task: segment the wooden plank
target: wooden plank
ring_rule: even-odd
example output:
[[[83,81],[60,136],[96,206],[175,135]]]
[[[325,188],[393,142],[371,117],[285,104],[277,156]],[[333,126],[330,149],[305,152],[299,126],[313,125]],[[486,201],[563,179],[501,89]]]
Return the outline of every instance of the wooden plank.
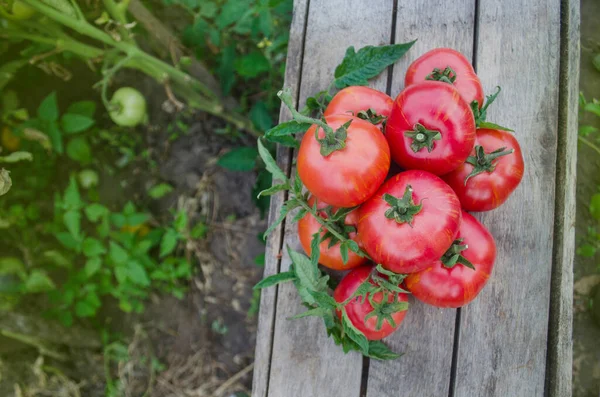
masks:
[[[275,306],[277,295],[277,288],[262,289],[258,324],[255,357],[255,364],[253,376],[253,397],[263,397],[267,395],[269,377],[271,365],[271,355],[275,316]],[[295,98],[299,88],[302,58],[304,49],[304,37],[308,5],[308,0],[295,0],[294,5],[293,16],[290,31],[284,85],[291,88]],[[265,256],[265,266],[264,277],[269,276],[278,272],[280,264],[279,254],[281,250],[283,237],[283,225],[281,225],[272,232],[267,241]],[[269,225],[278,218],[282,204],[285,198],[284,191],[270,197]],[[284,147],[277,147],[277,163],[284,171],[288,169],[291,160],[290,150]],[[280,113],[280,121],[286,121],[292,118],[286,107],[282,105]]]
[[[456,311],[452,309],[438,309],[424,304],[411,298],[409,311],[403,324],[398,331],[385,340],[394,351],[406,353],[400,359],[390,362],[371,360],[368,379],[368,397],[398,396],[400,391],[402,396],[447,396],[450,383],[450,379]],[[395,97],[404,86],[404,75],[409,64],[420,55],[436,47],[450,47],[458,50],[470,59],[473,50],[475,7],[473,0],[415,2],[408,0],[399,0],[398,5],[395,38],[396,42],[418,39],[407,55],[394,66],[391,94]]]
[[[551,291],[548,354],[548,368],[546,373],[548,397],[570,396],[572,392],[572,340],[573,296],[573,260],[575,252],[575,232],[577,140],[576,132],[578,121],[579,46],[579,0],[563,0],[561,4],[561,38],[559,102],[558,146],[554,251],[554,262],[552,272],[552,286]]]
[[[522,148],[525,161],[525,173],[521,185],[501,208],[478,216],[497,239],[497,262],[489,284],[474,302],[462,309],[462,320],[455,381],[455,396],[522,396],[527,397],[542,396],[544,392],[552,259],[558,110],[560,0],[479,0],[479,8],[476,67],[485,89],[488,93],[499,83],[504,91],[489,111],[488,120],[514,128]]]
[[[277,397],[300,397],[340,395],[351,397],[359,395],[362,369],[362,357],[356,352],[345,355],[327,336],[321,319],[313,318],[291,321],[288,318],[305,310],[301,305],[294,287],[288,283],[279,287],[273,348],[268,396]],[[310,2],[301,82],[300,103],[304,103],[305,98],[326,88],[333,79],[334,68],[343,58],[346,48],[352,45],[356,48],[371,44],[375,45],[388,44],[391,36],[391,14],[393,6],[393,0],[369,1],[368,8],[362,0],[314,0]],[[297,237],[296,226],[286,223],[285,244],[296,250],[301,250]],[[387,74],[385,73],[372,83],[373,87],[385,90]],[[285,252],[281,264],[281,271],[287,270],[290,262]]]

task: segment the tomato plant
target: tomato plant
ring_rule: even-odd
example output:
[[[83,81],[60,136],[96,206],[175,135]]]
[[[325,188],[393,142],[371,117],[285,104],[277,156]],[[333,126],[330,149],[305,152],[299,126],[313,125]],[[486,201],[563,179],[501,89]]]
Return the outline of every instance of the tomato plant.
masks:
[[[11,10],[11,16],[17,20],[23,20],[30,19],[34,15],[36,11],[31,7],[22,1],[18,0],[15,0],[12,5]]]
[[[307,255],[311,256],[312,249],[311,242],[315,233],[320,233],[321,239],[318,247],[320,252],[319,261],[322,265],[335,270],[345,270],[353,268],[365,263],[366,259],[353,252],[349,252],[347,260],[345,264],[340,251],[340,241],[320,224],[315,217],[308,213],[298,221],[298,235],[302,246]],[[317,209],[322,217],[335,220],[339,233],[347,233],[350,239],[356,240],[356,231],[357,211],[338,213],[337,209],[330,206],[311,197],[307,203],[312,207],[317,203]]]
[[[307,131],[302,140],[298,154],[297,167],[301,180],[309,191],[321,201],[337,207],[353,207],[365,201],[374,193],[384,180],[388,172],[390,164],[389,149],[388,144],[378,128],[366,121],[355,117],[340,115],[325,117],[326,125],[315,124]]]
[[[431,80],[440,81],[454,85],[463,99],[470,105],[473,101],[477,101],[477,105],[480,109],[484,100],[484,93],[481,82],[469,60],[462,54],[454,49],[446,48],[436,48],[424,54],[415,60],[408,68],[405,77],[405,87],[426,80]]]
[[[142,94],[136,89],[129,87],[121,87],[114,93],[110,103],[111,107],[109,110],[109,114],[111,118],[117,125],[121,126],[134,127],[145,121],[147,117],[146,108],[146,100]]]
[[[480,222],[464,210],[459,232],[453,244],[440,259],[433,264],[430,268],[408,275],[405,281],[406,288],[418,299],[428,304],[439,307],[460,307],[472,301],[480,292],[488,281],[492,271],[496,255],[496,246],[492,235]]]
[[[386,134],[393,160],[405,169],[421,169],[439,175],[445,174],[453,170],[463,163],[470,154],[474,144],[476,127],[474,117],[468,103],[464,101],[452,85],[435,81],[426,81],[411,85],[401,92],[396,99],[386,127]]]
[[[370,278],[375,269],[373,266],[363,266],[353,270],[343,278],[334,291],[333,298],[339,303],[345,302],[345,310],[346,314],[354,326],[365,335],[368,340],[379,340],[389,335],[400,326],[406,314],[408,294],[400,292],[390,293],[386,291],[378,291],[361,293],[359,289],[364,288],[364,284],[370,284],[367,288],[376,287],[376,283]],[[338,309],[337,314],[341,318],[342,312]]]
[[[375,262],[381,264],[384,268],[397,273],[412,273],[428,267],[442,256],[451,245],[458,231],[461,218],[460,202],[450,187],[438,177],[425,171],[412,170],[399,173],[384,183],[374,196],[359,208],[357,229],[359,238],[365,250]]]
[[[328,116],[338,114],[345,114],[355,116],[368,121],[382,128],[385,122],[389,116],[393,105],[393,99],[386,94],[377,90],[363,86],[350,86],[341,90],[334,96],[324,112],[324,116]]]
[[[463,208],[469,211],[488,211],[496,208],[503,204],[517,187],[523,177],[524,163],[521,149],[514,135],[506,131],[489,129],[478,129],[475,148],[465,163],[452,172],[444,176],[444,180],[453,188],[460,200]]]

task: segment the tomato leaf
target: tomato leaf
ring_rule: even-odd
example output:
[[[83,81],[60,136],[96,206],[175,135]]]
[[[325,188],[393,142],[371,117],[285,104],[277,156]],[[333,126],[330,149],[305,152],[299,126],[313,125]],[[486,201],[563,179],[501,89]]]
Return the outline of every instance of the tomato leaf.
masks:
[[[74,114],[84,116],[91,119],[94,115],[96,108],[96,103],[92,101],[79,101],[73,103],[68,107],[67,112],[69,114]]]
[[[267,170],[263,169],[258,172],[255,183],[253,186],[251,194],[254,202],[259,210],[261,214],[261,218],[263,219],[269,208],[270,202],[270,198],[261,193],[262,191],[267,190],[272,186],[272,176]]]
[[[173,191],[174,189],[172,186],[166,183],[160,183],[160,184],[153,186],[148,192],[149,196],[153,198],[154,199],[159,199],[163,197]]]
[[[292,281],[296,279],[296,277],[293,271],[286,271],[288,272],[283,272],[275,274],[265,278],[256,284],[252,289],[261,289],[270,287],[285,282]]]
[[[269,188],[262,191],[256,196],[259,198],[265,196],[269,196],[281,191],[289,189],[289,186],[285,184],[277,184],[279,185],[274,185]]]
[[[311,125],[310,123],[300,123],[294,120],[286,122],[282,123],[266,131],[265,135],[265,139],[274,142],[282,144],[286,146],[299,147],[299,143],[296,139],[291,136],[294,134],[307,132]]]
[[[272,67],[269,61],[260,51],[254,51],[244,56],[239,58],[234,62],[235,68],[238,74],[243,77],[248,78],[253,78],[264,72],[268,71]]]
[[[252,147],[238,147],[222,155],[217,162],[218,165],[232,171],[252,171],[255,167],[258,153],[256,149]]]
[[[321,234],[321,230],[319,227],[319,229],[312,237],[310,246],[311,248],[311,254],[310,259],[313,266],[317,266],[319,261],[320,253]]]
[[[355,327],[352,323],[344,307],[341,311],[342,313],[342,325],[345,336],[346,335],[354,342],[359,346],[361,352],[365,355],[369,356],[369,343],[367,339],[364,334]]]
[[[309,212],[305,209],[303,208],[301,208],[294,217],[292,221],[294,223],[298,222],[301,219]]]
[[[392,351],[381,341],[369,341],[368,357],[380,360],[391,360],[396,359],[402,356],[404,354],[399,354]]]
[[[87,206],[84,211],[85,211],[86,216],[90,222],[96,222],[103,216],[104,216],[109,213],[109,209],[102,205],[97,203],[94,203]]]
[[[87,278],[91,277],[95,274],[100,270],[102,264],[102,260],[98,257],[95,257],[88,259],[85,265],[84,269],[84,273]]]
[[[57,101],[56,92],[51,92],[47,97],[43,99],[39,106],[37,110],[37,114],[40,119],[46,121],[50,122],[54,122],[58,121],[59,115],[58,105]]]
[[[514,132],[514,130],[507,127],[504,127],[502,126],[494,123],[483,121],[478,124],[478,128],[482,128],[493,129],[502,130],[512,132]]]
[[[293,200],[289,200],[282,205],[279,216],[276,221],[272,223],[263,235],[263,239],[267,240],[266,239],[271,232],[280,224],[290,211],[300,206],[300,202],[296,199],[291,199]]]
[[[260,139],[258,141],[258,152],[261,158],[265,164],[266,169],[273,175],[273,179],[277,179],[280,180],[286,184],[290,184],[289,183],[288,179],[283,171],[278,167],[276,162],[272,156],[269,151],[264,145]]]
[[[170,254],[176,248],[179,237],[178,233],[174,229],[168,228],[163,237],[160,246],[160,256],[161,258]]]
[[[269,130],[272,126],[273,122],[269,111],[265,103],[261,101],[255,103],[250,112],[250,118],[256,128],[260,131],[264,131]]]
[[[146,271],[142,265],[136,261],[129,261],[127,264],[127,268],[128,278],[134,283],[142,286],[146,286],[150,285],[150,280],[147,275]]]
[[[27,292],[32,293],[38,293],[52,290],[56,288],[54,283],[48,276],[45,271],[41,270],[35,269],[29,275],[25,283],[25,287]]]
[[[302,318],[311,316],[322,317],[323,317],[331,313],[331,309],[329,309],[322,307],[315,307],[317,308],[310,309],[294,316],[287,318],[290,320]]]
[[[68,134],[73,134],[81,132],[86,130],[93,126],[95,122],[92,118],[83,115],[77,114],[65,113],[61,118],[61,126],[63,131]]]
[[[64,152],[63,143],[62,133],[59,128],[57,122],[53,121],[48,123],[46,131],[45,131],[50,139],[51,144],[53,149],[56,153],[61,154]]]
[[[380,46],[367,46],[360,49],[356,53],[354,47],[349,47],[341,64],[335,70],[335,86],[339,89],[355,85],[367,85],[369,79],[379,75],[385,68],[399,60],[411,47],[416,41],[406,43]]]
[[[106,253],[106,249],[100,241],[94,238],[86,238],[83,242],[82,248],[83,250],[83,254],[87,257],[94,257]]]
[[[70,140],[67,144],[66,151],[69,158],[82,164],[88,164],[92,161],[92,157],[91,148],[88,143],[86,137],[77,137]]]

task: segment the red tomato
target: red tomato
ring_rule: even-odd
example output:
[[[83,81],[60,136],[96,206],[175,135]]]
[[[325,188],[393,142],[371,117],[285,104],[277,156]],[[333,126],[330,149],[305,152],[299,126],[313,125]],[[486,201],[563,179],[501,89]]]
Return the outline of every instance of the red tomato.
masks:
[[[492,271],[496,255],[496,246],[492,235],[480,222],[467,212],[462,211],[462,220],[457,238],[452,246],[441,259],[434,263],[432,267],[409,275],[405,280],[406,288],[418,299],[432,306],[457,308],[470,302],[478,295],[485,285]],[[462,264],[464,259],[471,263],[474,269]],[[456,254],[464,256],[456,262]]]
[[[393,98],[384,93],[368,87],[362,86],[351,86],[343,89],[335,95],[325,110],[324,116],[328,116],[336,114],[346,114],[353,115],[371,122],[381,128],[385,120],[389,117],[393,103]]]
[[[347,270],[358,266],[365,263],[367,259],[362,257],[349,250],[348,262],[344,265],[340,252],[340,245],[339,241],[330,247],[330,237],[320,243],[320,252],[319,263],[326,267],[336,270]],[[312,236],[320,230],[322,226],[311,214],[307,214],[298,221],[298,233],[301,244],[306,253],[310,258]],[[353,211],[346,216],[344,221],[344,225],[355,226],[357,221],[357,212]],[[318,210],[326,208],[329,205],[319,201],[317,205]],[[350,238],[356,241],[356,231],[351,231],[347,234]],[[314,196],[308,200],[308,204],[312,207],[315,201]],[[323,210],[320,215],[327,217]],[[336,208],[332,208],[332,213],[335,213]],[[322,236],[327,232],[324,230],[321,233]]]
[[[308,190],[317,198],[336,207],[352,207],[360,204],[372,196],[383,182],[388,172],[390,165],[389,147],[383,135],[377,127],[370,123],[355,117],[339,115],[325,117],[327,124],[335,130],[350,122],[344,147],[325,156],[321,152],[321,143],[315,137],[316,124],[312,126],[303,137],[298,155],[297,166],[300,178]],[[324,128],[319,128],[319,139],[323,140],[325,136]]]
[[[399,173],[387,181],[372,198],[359,207],[357,231],[364,249],[376,263],[395,273],[412,273],[429,267],[444,254],[451,245],[458,231],[461,219],[460,202],[450,187],[438,177],[425,171],[413,170]]]
[[[453,188],[459,198],[464,209],[470,211],[488,211],[496,208],[505,202],[521,181],[524,171],[524,162],[520,146],[512,133],[506,131],[487,129],[478,129],[475,147],[471,156],[465,163],[452,172],[444,176],[444,180]]]
[[[459,52],[455,50],[447,48],[437,48],[424,54],[412,63],[407,70],[405,78],[405,87],[426,80],[436,80],[453,84],[457,89],[461,96],[469,105],[475,100],[478,102],[478,107],[481,108],[484,100],[484,92],[480,80],[476,74],[473,67],[467,58]]]
[[[399,327],[406,314],[406,310],[393,313],[391,315],[394,324],[390,323],[388,319],[384,319],[379,329],[377,328],[377,316],[368,316],[374,309],[370,302],[370,297],[375,303],[379,304],[383,302],[383,292],[376,292],[371,298],[368,293],[364,300],[359,297],[352,300],[345,305],[345,309],[348,316],[353,325],[365,335],[368,340],[379,340],[389,335]],[[370,276],[372,271],[375,271],[372,266],[364,266],[354,269],[343,278],[334,291],[334,299],[338,302],[343,302],[352,296],[358,287]],[[401,293],[389,293],[387,303],[402,302],[408,302],[407,294]],[[341,320],[341,311],[338,314]]]
[[[421,169],[439,175],[445,174],[453,170],[463,163],[471,152],[475,141],[476,129],[474,117],[469,105],[460,96],[452,85],[435,81],[426,81],[409,86],[401,92],[396,99],[386,126],[386,135],[394,161],[405,169]]]

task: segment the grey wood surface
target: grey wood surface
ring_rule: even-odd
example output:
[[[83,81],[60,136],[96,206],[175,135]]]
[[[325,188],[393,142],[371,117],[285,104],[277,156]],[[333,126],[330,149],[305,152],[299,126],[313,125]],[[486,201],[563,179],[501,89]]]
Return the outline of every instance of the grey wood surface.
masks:
[[[488,112],[488,120],[513,128],[523,151],[525,171],[521,184],[504,205],[496,210],[480,214],[478,217],[494,236],[497,243],[497,261],[488,284],[476,300],[462,309],[462,320],[457,364],[455,396],[510,396],[519,397],[542,396],[544,392],[552,259],[558,113],[560,1],[533,0],[479,0],[479,7],[476,68],[486,92],[490,92],[498,84],[502,86],[503,92]]]
[[[369,370],[367,389],[367,397],[396,397],[447,396],[449,391],[456,315],[456,309],[440,309],[426,305],[411,297],[409,310],[404,323],[397,332],[385,340],[393,350],[405,354],[402,358],[389,362],[371,360]],[[399,0],[397,9],[395,39],[397,43],[419,38],[412,48],[395,66],[392,78],[391,93],[394,98],[403,89],[405,72],[410,63],[425,52],[438,47],[450,47],[462,52],[468,58],[472,58],[474,32],[475,4],[473,0],[458,0],[450,2],[443,0],[435,0],[424,2],[405,0]],[[392,378],[395,385],[401,385],[401,394],[398,394],[398,388],[391,387],[390,382]]]
[[[362,357],[357,353],[344,354],[327,336],[322,320],[313,318],[291,321],[287,319],[305,310],[301,305],[294,287],[290,283],[279,286],[272,354],[272,364],[269,385],[269,396],[281,396],[292,397],[342,395],[350,397],[359,396],[362,370]],[[319,1],[311,0],[309,6],[300,92],[300,104],[304,104],[305,98],[324,89],[332,82],[335,66],[342,60],[347,47],[353,45],[357,48],[370,44],[375,45],[388,44],[390,40],[391,18],[393,4],[391,0],[370,1],[366,13],[363,0],[337,0]],[[301,251],[295,226],[287,223],[284,244]],[[387,77],[385,73],[372,82],[373,87],[385,90]],[[281,271],[287,271],[290,261],[285,251],[281,263]],[[293,365],[276,365],[279,363],[293,363]]]
[[[494,212],[477,215],[497,238],[498,260],[491,280],[478,299],[460,311],[435,309],[414,302],[400,331],[385,340],[396,350],[407,354],[394,362],[381,363],[374,360],[364,370],[362,357],[353,353],[346,355],[328,339],[320,319],[287,320],[303,310],[292,285],[283,285],[263,291],[258,329],[253,397],[324,396],[483,396],[543,396],[566,397],[571,395],[571,322],[575,160],[576,148],[578,49],[578,2],[574,0],[509,0],[501,2],[489,0],[426,1],[380,0],[365,3],[359,0],[303,0],[295,2],[285,84],[299,94],[300,108],[306,97],[326,88],[348,45],[387,44],[392,38],[392,18],[396,16],[395,42],[420,39],[393,71],[390,90],[393,97],[402,88],[405,69],[412,60],[430,48],[447,45],[473,57],[487,94],[499,83],[504,91],[490,110],[488,120],[514,127],[524,152],[526,171],[522,184],[505,205]],[[300,250],[295,226],[288,223],[274,231],[267,244],[265,275],[287,270],[290,262],[286,252],[278,257],[285,245]],[[283,168],[293,170],[294,152],[279,148],[278,161]],[[278,214],[283,198],[282,194],[272,198],[270,220]],[[370,83],[377,89],[386,90],[386,73]],[[458,317],[460,328],[455,342],[455,323]],[[281,121],[289,119],[289,114],[282,110]],[[391,12],[396,2],[397,14]]]

